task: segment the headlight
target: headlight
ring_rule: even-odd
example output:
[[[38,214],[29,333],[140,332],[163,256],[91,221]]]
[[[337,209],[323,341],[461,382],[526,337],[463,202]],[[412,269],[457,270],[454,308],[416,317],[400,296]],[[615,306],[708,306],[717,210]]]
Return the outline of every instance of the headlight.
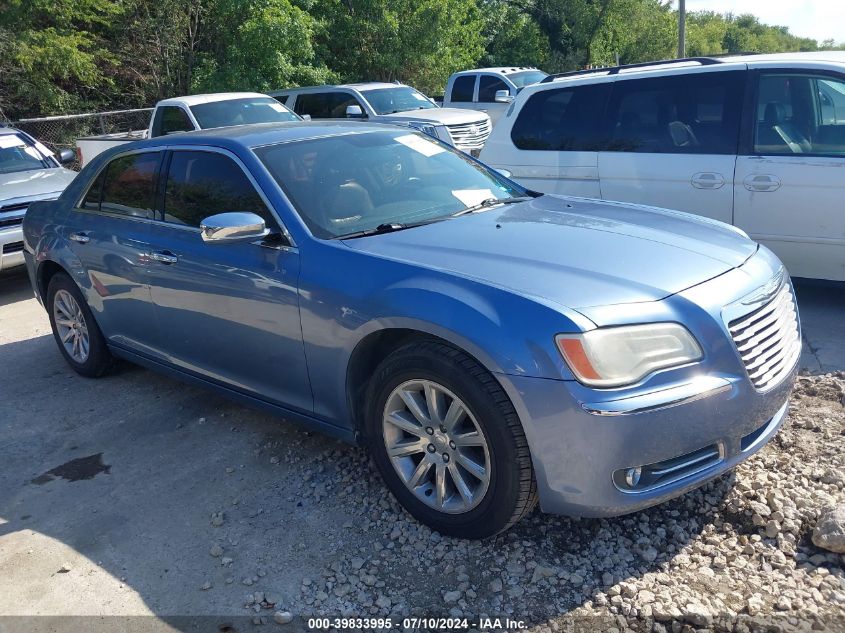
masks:
[[[435,125],[428,124],[417,122],[410,122],[408,125],[413,128],[418,130],[427,135],[437,138],[437,130]]]
[[[633,384],[656,370],[677,366],[699,360],[703,357],[700,346],[686,328],[676,323],[657,323],[651,324],[601,328],[580,334],[559,334],[555,339],[559,349],[568,365],[579,381],[587,385],[606,388]]]

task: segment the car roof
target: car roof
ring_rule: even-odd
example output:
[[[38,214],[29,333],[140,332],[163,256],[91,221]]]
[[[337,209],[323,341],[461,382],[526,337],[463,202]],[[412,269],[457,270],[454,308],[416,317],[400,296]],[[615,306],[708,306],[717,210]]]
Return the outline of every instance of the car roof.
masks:
[[[172,134],[132,143],[133,146],[144,147],[183,145],[204,145],[231,148],[239,147],[250,148],[271,144],[316,138],[379,131],[398,131],[395,125],[354,121],[336,120],[338,121],[296,121],[277,123],[264,123],[226,127]],[[408,133],[414,132],[409,128]]]
[[[497,73],[505,75],[528,71],[537,71],[544,72],[535,67],[508,66],[509,67],[491,67],[479,68],[456,72],[455,75],[471,74],[484,72],[493,73]]]
[[[845,64],[845,51],[816,51],[810,52],[759,54],[749,53],[708,57],[701,57],[659,60],[615,67],[604,67],[551,75],[542,85],[546,86],[560,81],[579,80],[602,77],[624,77],[636,74],[638,76],[653,74],[665,75],[677,70],[687,70],[693,68],[704,68],[717,71],[723,66],[735,68],[739,65],[746,65],[751,68],[781,63],[828,63]]]
[[[339,89],[367,90],[372,89],[381,89],[401,87],[408,87],[404,84],[387,82],[362,82],[358,83],[334,84],[307,86],[271,91],[267,93],[271,96],[278,96],[306,92]]]
[[[223,93],[215,93],[192,95],[170,98],[159,101],[156,106],[179,105],[183,105],[192,106],[200,104],[247,98],[265,98],[269,95],[253,92],[227,92]]]

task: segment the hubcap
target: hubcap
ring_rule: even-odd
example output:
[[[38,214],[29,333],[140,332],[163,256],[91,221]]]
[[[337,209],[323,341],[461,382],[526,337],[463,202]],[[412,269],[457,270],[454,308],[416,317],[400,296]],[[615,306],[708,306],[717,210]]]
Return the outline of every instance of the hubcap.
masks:
[[[65,290],[59,290],[54,297],[53,311],[54,319],[61,343],[69,356],[78,363],[84,363],[89,355],[89,334],[84,315],[79,305],[73,296]]]
[[[429,506],[439,511],[452,514],[464,513],[474,508],[483,498],[489,486],[491,465],[488,444],[481,428],[464,402],[445,387],[429,380],[412,380],[397,386],[388,397],[383,415],[383,437],[389,458],[400,479],[415,496]]]

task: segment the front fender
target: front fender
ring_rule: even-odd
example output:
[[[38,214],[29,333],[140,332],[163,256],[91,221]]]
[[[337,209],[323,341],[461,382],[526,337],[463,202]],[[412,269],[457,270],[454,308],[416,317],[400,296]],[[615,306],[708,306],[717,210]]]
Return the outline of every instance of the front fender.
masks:
[[[352,426],[347,396],[347,369],[357,346],[375,332],[398,329],[415,331],[438,337],[471,354],[490,372],[563,380],[573,378],[553,343],[556,333],[590,329],[594,325],[579,313],[483,283],[439,271],[427,270],[400,262],[380,260],[345,249],[326,249],[320,255],[321,265],[316,270],[304,261],[300,289],[300,304],[304,345],[315,403],[315,413],[341,426]]]

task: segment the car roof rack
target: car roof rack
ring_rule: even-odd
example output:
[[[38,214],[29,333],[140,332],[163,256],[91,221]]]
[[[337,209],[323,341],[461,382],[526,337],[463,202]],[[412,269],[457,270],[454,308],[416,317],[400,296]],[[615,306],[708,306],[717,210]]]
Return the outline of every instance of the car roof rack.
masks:
[[[596,73],[605,72],[609,75],[615,75],[624,70],[691,62],[696,62],[703,66],[723,63],[722,60],[712,57],[690,57],[686,58],[681,58],[661,60],[614,66],[603,67],[573,71],[550,75],[542,80],[540,83],[550,83],[556,79]]]

